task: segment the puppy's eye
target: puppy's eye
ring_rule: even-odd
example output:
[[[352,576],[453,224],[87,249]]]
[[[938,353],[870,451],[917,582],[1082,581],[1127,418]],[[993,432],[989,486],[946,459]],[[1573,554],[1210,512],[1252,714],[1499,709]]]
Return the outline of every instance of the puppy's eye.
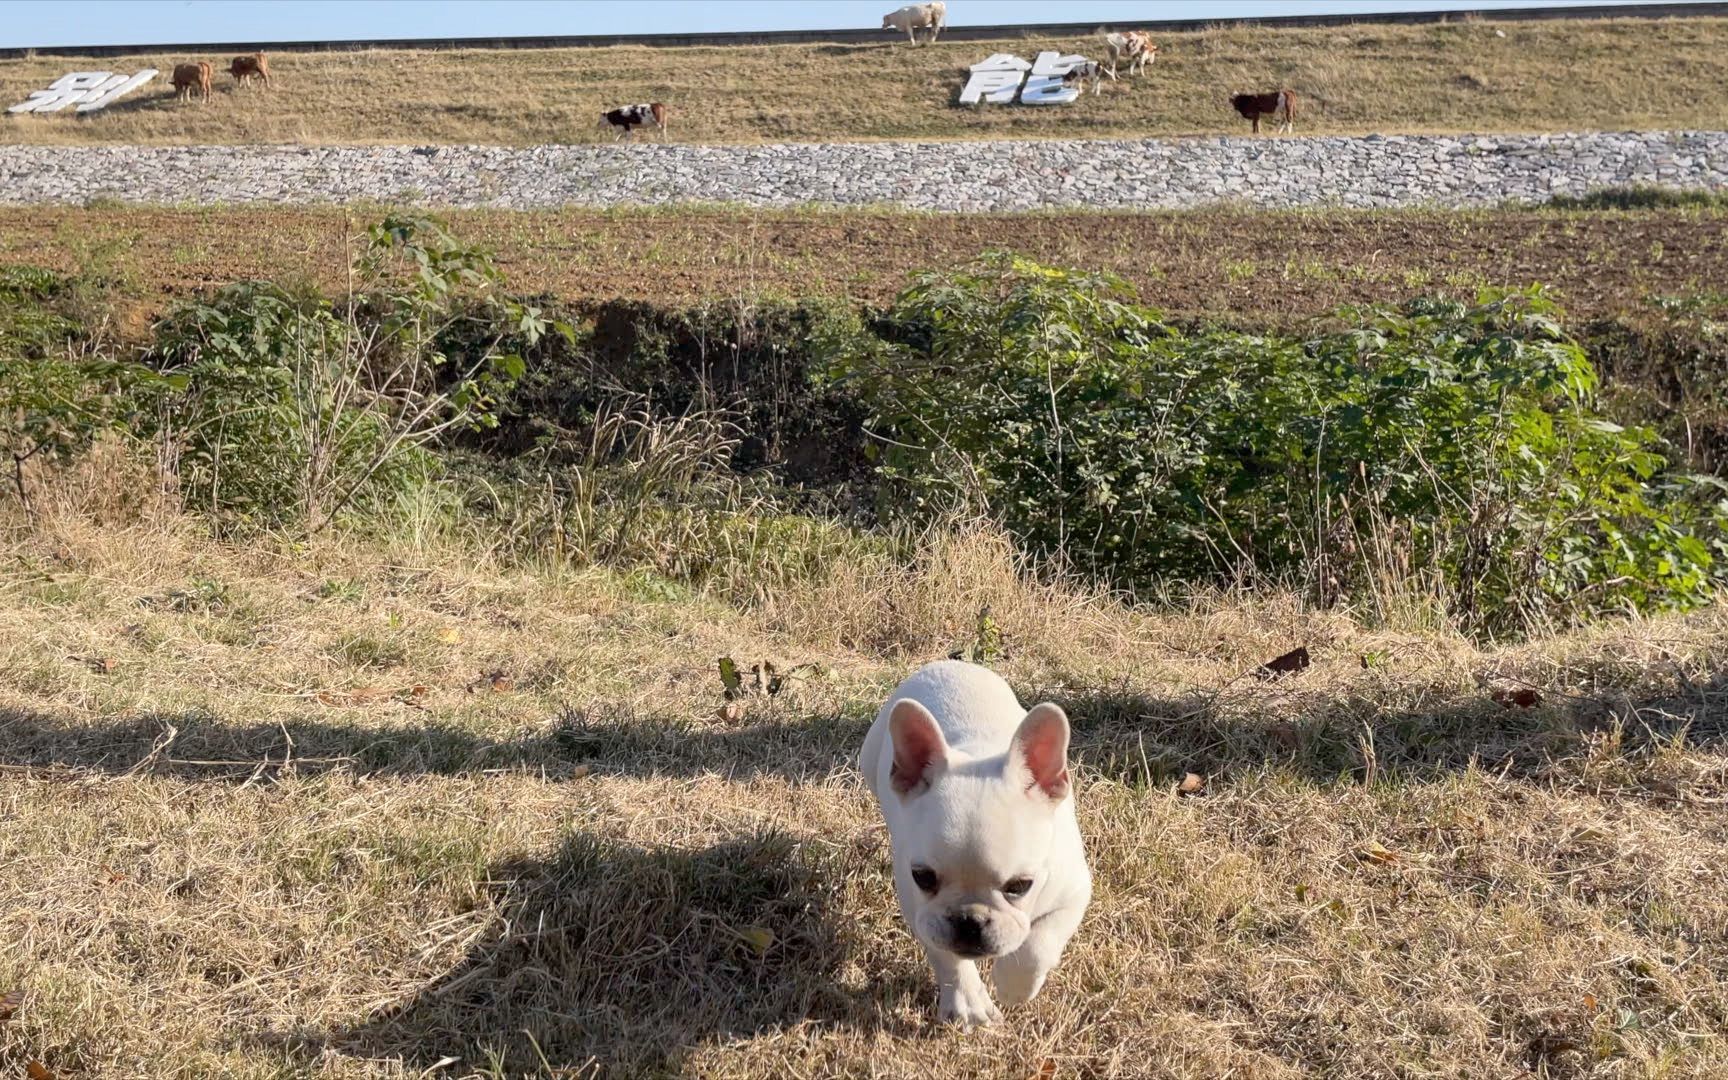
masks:
[[[938,888],[938,875],[928,867],[918,866],[912,868],[911,875],[918,888],[926,893],[935,893]]]
[[[1033,879],[1029,877],[1017,877],[1003,884],[1001,890],[1004,896],[1011,898],[1018,898],[1023,896],[1029,891],[1033,884]]]

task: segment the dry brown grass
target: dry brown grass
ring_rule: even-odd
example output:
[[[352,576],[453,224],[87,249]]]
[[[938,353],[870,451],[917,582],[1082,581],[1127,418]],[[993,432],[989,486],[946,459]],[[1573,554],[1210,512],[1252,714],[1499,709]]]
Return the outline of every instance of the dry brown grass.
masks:
[[[1048,1059],[1056,1076],[1709,1077],[1728,1071],[1728,607],[1491,650],[1410,623],[1376,627],[1279,597],[1208,597],[1160,614],[1025,580],[1003,543],[981,534],[933,538],[912,566],[843,565],[825,582],[735,608],[608,572],[500,567],[457,544],[216,544],[173,513],[114,501],[115,481],[60,500],[36,534],[7,520],[0,574],[0,991],[23,990],[18,1016],[0,1026],[0,1068],[38,1059],[73,1077],[1034,1076]],[[880,695],[915,662],[951,649],[987,602],[1008,638],[1006,672],[1025,696],[1055,695],[1077,716],[1081,817],[1098,880],[1097,902],[1045,996],[1003,1028],[969,1036],[932,1030],[929,976],[893,912],[880,827],[850,762]],[[719,718],[715,656],[824,662],[830,673],[731,722]],[[1275,684],[1242,673],[1297,642],[1314,650],[1314,667]],[[1528,684],[1547,700],[1528,712],[1493,705],[1489,690]],[[1205,795],[1179,799],[1173,783],[1187,769],[1209,777]]]
[[[599,110],[645,99],[670,103],[673,140],[712,143],[920,138],[1095,137],[1244,133],[1226,101],[1232,92],[1290,86],[1303,100],[1298,130],[1307,133],[1576,130],[1728,127],[1728,99],[1714,89],[1728,81],[1728,19],[1695,18],[1652,21],[1643,19],[1290,29],[1234,27],[1160,36],[1160,59],[1149,73],[1064,109],[957,106],[965,69],[993,51],[1057,48],[1098,54],[1097,38],[1035,39],[1011,43],[946,43],[915,49],[884,34],[882,43],[662,49],[647,48],[282,54],[271,57],[275,91],[241,91],[221,75],[213,104],[176,103],[164,81],[83,121],[68,115],[4,118],[8,140],[38,143],[563,143],[611,137],[594,129]],[[0,96],[9,105],[72,69],[130,70],[206,58],[225,68],[228,56],[144,54],[96,60],[55,57],[0,62]]]

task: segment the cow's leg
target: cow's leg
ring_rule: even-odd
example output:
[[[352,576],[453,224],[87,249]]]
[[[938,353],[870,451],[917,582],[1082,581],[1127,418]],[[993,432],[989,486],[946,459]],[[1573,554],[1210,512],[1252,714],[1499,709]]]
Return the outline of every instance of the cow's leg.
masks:
[[[1251,119],[1253,134],[1257,135],[1260,133],[1259,116],[1257,112]]]

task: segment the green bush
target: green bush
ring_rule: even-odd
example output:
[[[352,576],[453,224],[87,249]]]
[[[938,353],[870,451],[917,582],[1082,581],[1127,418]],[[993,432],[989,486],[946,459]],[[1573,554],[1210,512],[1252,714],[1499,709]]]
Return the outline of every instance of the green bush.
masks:
[[[263,282],[237,283],[172,310],[156,327],[152,363],[182,380],[183,390],[159,399],[155,431],[176,467],[186,501],[228,525],[323,529],[343,512],[400,494],[430,473],[427,446],[452,431],[492,423],[495,397],[524,373],[522,358],[497,346],[506,335],[532,344],[552,325],[536,310],[499,294],[497,271],[485,256],[457,242],[432,221],[393,218],[369,229],[354,265],[355,294],[340,303],[316,293]],[[483,339],[472,354],[455,360],[439,346],[457,322],[483,322]]]
[[[1609,610],[1684,608],[1711,595],[1723,492],[1670,469],[1656,435],[1611,424],[1595,412],[1596,373],[1539,289],[1484,297],[1476,305],[1420,300],[1401,310],[1348,312],[1349,328],[1308,339],[1218,331],[1178,332],[1109,277],[1051,269],[1009,256],[991,256],[959,272],[925,276],[900,298],[882,335],[855,328],[828,341],[834,377],[851,382],[872,405],[888,511],[914,514],[946,509],[958,499],[982,504],[1033,550],[1084,572],[1130,586],[1175,579],[1299,579],[1327,599],[1382,590],[1393,580],[1439,591],[1453,617],[1476,632],[1500,633]]]
[[[1647,185],[1635,185],[1598,189],[1579,196],[1558,195],[1544,204],[1534,204],[1537,209],[1580,210],[1707,209],[1728,209],[1728,194],[1700,189],[1685,189]]]
[[[171,386],[140,365],[113,359],[91,346],[82,323],[67,310],[72,298],[70,285],[50,271],[28,266],[0,267],[0,445],[13,495],[29,514],[34,509],[26,469],[35,464],[62,464],[87,449],[101,433],[118,429],[132,414],[137,393],[147,386]]]
[[[1706,294],[1649,297],[1641,306],[1596,321],[1588,329],[1591,351],[1603,374],[1604,403],[1616,417],[1652,425],[1686,454],[1689,464],[1698,471],[1728,474],[1728,295]]]

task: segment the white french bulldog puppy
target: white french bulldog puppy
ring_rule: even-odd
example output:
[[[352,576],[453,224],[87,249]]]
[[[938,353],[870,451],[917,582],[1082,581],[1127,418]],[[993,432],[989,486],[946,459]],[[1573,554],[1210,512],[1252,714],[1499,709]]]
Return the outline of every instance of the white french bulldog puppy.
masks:
[[[1023,710],[1008,684],[991,670],[957,660],[928,664],[899,685],[875,719],[864,744],[859,766],[881,807],[890,836],[895,886],[906,923],[925,948],[937,981],[939,1019],[971,1027],[1002,1018],[981,979],[976,962],[993,957],[992,979],[1001,1002],[1013,1006],[1035,997],[1080,922],[1091,895],[1091,882],[1075,812],[1067,761],[1070,730],[1066,714],[1054,703]]]

